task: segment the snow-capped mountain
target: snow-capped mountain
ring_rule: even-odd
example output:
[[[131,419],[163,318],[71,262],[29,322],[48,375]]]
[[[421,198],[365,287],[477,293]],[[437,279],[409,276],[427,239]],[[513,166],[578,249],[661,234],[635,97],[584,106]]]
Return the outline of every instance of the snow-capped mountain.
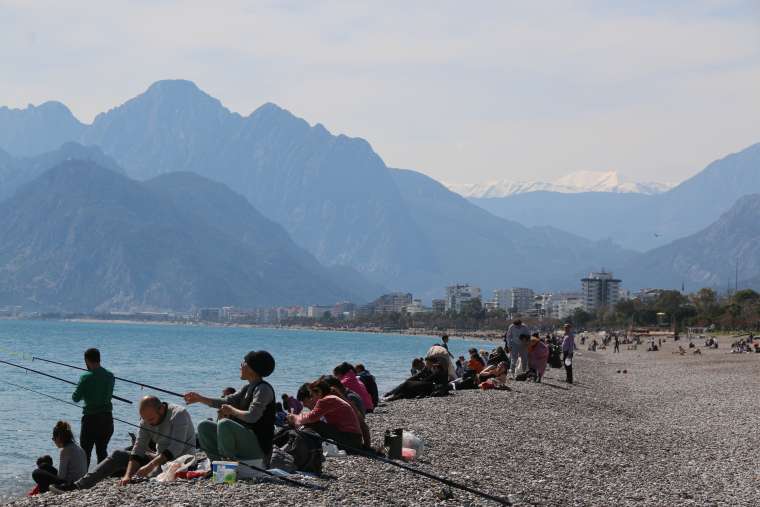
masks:
[[[652,182],[634,182],[625,180],[615,171],[577,171],[550,182],[497,180],[488,182],[472,184],[453,184],[447,185],[449,189],[467,198],[497,198],[516,194],[540,191],[567,193],[596,192],[656,194],[664,192],[673,187],[672,183]]]

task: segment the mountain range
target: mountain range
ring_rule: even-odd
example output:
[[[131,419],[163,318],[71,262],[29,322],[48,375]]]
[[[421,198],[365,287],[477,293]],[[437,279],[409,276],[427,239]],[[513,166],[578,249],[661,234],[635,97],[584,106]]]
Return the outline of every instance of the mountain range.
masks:
[[[750,194],[742,197],[714,223],[696,233],[633,258],[630,263],[619,270],[620,275],[630,280],[637,280],[642,286],[671,288],[680,287],[682,283],[692,290],[709,287],[720,290],[738,283],[739,287],[749,287],[760,289],[760,194]]]
[[[519,194],[539,191],[565,193],[608,192],[613,193],[633,193],[649,195],[661,193],[670,189],[674,186],[668,183],[652,182],[634,182],[623,179],[616,171],[577,171],[562,177],[552,182],[499,180],[473,184],[447,184],[449,189],[467,198],[499,198]]]
[[[758,145],[714,163],[699,175],[666,192],[651,195],[623,190],[575,193],[536,191],[495,198],[464,198],[434,180],[415,171],[389,168],[365,140],[330,133],[322,124],[311,125],[275,104],[265,104],[246,117],[231,111],[187,80],[158,81],[143,93],[100,115],[89,125],[79,122],[63,104],[52,102],[20,110],[0,109],[0,186],[0,196],[9,196],[42,199],[43,195],[29,194],[27,185],[45,164],[31,164],[30,160],[75,160],[60,153],[78,149],[90,164],[110,167],[109,175],[123,172],[136,185],[183,218],[185,224],[200,223],[204,230],[193,232],[195,240],[184,244],[189,253],[195,244],[205,267],[222,260],[212,255],[201,238],[215,243],[213,234],[222,234],[227,257],[236,249],[253,265],[273,267],[264,279],[285,277],[279,290],[253,278],[254,274],[237,265],[225,275],[240,271],[240,279],[262,288],[245,300],[234,283],[215,293],[215,304],[274,304],[290,298],[290,302],[326,302],[346,298],[365,301],[384,290],[405,290],[423,298],[440,297],[445,286],[456,282],[473,283],[485,290],[513,285],[556,290],[578,289],[580,276],[603,267],[631,276],[642,276],[639,260],[646,263],[644,251],[706,228],[742,196],[758,186]],[[615,173],[584,173],[562,181],[570,189],[583,185],[609,189],[621,181]],[[135,305],[159,305],[161,299],[149,299],[139,283],[124,300]],[[300,291],[296,276],[273,261],[279,255],[301,268],[305,289]],[[122,300],[105,297],[89,302],[103,309]],[[177,299],[179,305],[207,304],[209,299]],[[660,278],[673,284],[683,276],[672,266],[673,276]],[[13,244],[21,229],[16,228],[3,238]],[[15,263],[0,257],[1,269],[14,269]],[[24,181],[23,191],[4,182]],[[325,290],[319,293],[312,280],[321,280]],[[170,258],[168,252],[156,252],[156,257]],[[629,288],[643,285],[630,278]],[[98,261],[108,266],[106,255]]]
[[[509,218],[530,226],[551,225],[578,235],[593,239],[610,239],[626,248],[641,251],[659,247],[707,227],[725,212],[743,195],[760,192],[760,142],[738,152],[713,162],[700,172],[668,191],[656,195],[600,193],[593,192],[574,194],[551,192],[534,192],[499,198],[486,198],[470,199],[474,203],[495,215]]]
[[[296,243],[305,248],[324,265],[355,269],[373,283],[392,289],[410,290],[425,297],[441,294],[444,286],[459,280],[492,287],[496,284],[531,284],[546,286],[574,287],[583,272],[624,256],[625,252],[608,242],[597,242],[558,232],[554,237],[548,228],[526,228],[515,222],[491,216],[434,181],[421,177],[409,178],[400,186],[398,173],[388,167],[365,140],[332,134],[320,124],[312,125],[273,104],[265,104],[246,117],[233,112],[186,80],[158,81],[144,93],[96,117],[92,124],[82,126],[63,105],[54,110],[60,116],[46,125],[34,124],[41,141],[35,145],[48,147],[60,141],[66,132],[77,134],[72,141],[98,146],[136,179],[145,180],[168,172],[192,172],[225,184],[242,194],[258,211],[284,227]],[[2,139],[18,139],[30,122],[17,119],[23,110],[1,125]],[[434,188],[438,207],[420,207],[415,196],[429,192]],[[13,146],[0,146],[14,155]],[[480,260],[468,263],[466,254]],[[482,225],[488,222],[493,238]],[[438,233],[431,234],[430,225],[434,224]]]
[[[73,311],[93,311],[150,309],[187,309],[224,304],[249,308],[259,306],[332,302],[345,299],[360,300],[364,296],[335,284],[335,276],[294,243],[280,226],[262,216],[241,196],[222,185],[190,173],[174,173],[141,183],[89,161],[71,160],[59,164],[20,188],[13,197],[0,204],[0,304],[17,304],[29,309]]]

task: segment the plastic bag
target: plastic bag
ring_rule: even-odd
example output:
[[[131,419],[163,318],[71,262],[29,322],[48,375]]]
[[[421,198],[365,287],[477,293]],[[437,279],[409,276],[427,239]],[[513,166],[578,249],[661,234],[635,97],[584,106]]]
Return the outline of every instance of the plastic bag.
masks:
[[[421,439],[411,432],[407,431],[403,431],[402,440],[402,447],[405,448],[414,450],[415,452],[413,457],[418,459],[424,450],[424,444]]]

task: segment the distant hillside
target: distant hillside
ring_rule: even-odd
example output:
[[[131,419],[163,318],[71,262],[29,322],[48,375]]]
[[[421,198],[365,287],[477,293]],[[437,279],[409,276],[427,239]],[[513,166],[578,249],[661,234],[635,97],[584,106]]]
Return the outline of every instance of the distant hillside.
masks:
[[[125,171],[111,158],[105,155],[99,147],[92,146],[86,147],[72,142],[68,142],[53,151],[34,156],[15,158],[0,150],[0,201],[13,195],[17,189],[26,183],[31,181],[47,170],[68,160],[87,160],[123,175]]]
[[[625,278],[636,281],[641,287],[656,287],[679,288],[684,281],[688,290],[704,287],[723,289],[728,285],[734,286],[738,261],[740,286],[760,289],[760,195],[754,194],[743,197],[714,223],[696,233],[637,257],[619,273]]]
[[[587,241],[575,235],[521,227],[513,221],[496,219],[435,182],[416,173],[391,171],[365,140],[330,134],[320,123],[313,126],[274,104],[266,104],[246,117],[232,112],[188,81],[157,81],[144,93],[100,115],[77,137],[80,142],[99,146],[127,170],[130,176],[144,180],[174,171],[193,172],[222,183],[245,196],[257,211],[283,226],[295,242],[337,273],[354,278],[355,271],[386,288],[409,290],[428,297],[441,295],[445,285],[466,281],[482,284],[484,289],[521,284],[549,288],[575,288],[582,272],[623,262],[628,254],[608,242]],[[243,227],[228,227],[244,235]]]
[[[86,311],[145,309],[165,309],[188,310],[194,307],[228,305],[250,307],[288,304],[329,303],[356,295],[337,286],[321,272],[312,272],[304,263],[318,266],[290,241],[280,227],[258,215],[250,206],[246,212],[248,239],[244,242],[222,231],[230,224],[224,222],[208,223],[218,218],[195,206],[192,214],[178,201],[166,197],[174,192],[187,192],[188,199],[203,199],[204,185],[210,200],[245,201],[225,187],[194,176],[178,175],[146,184],[139,183],[88,161],[73,161],[62,163],[21,188],[12,198],[0,203],[0,213],[4,218],[0,223],[0,305],[18,304],[28,308]]]
[[[595,193],[566,194],[551,192],[535,192],[491,199],[471,199],[475,204],[497,215],[529,225],[551,225],[588,238],[597,239],[609,238],[625,247],[642,251],[664,245],[676,239],[692,234],[713,222],[742,196],[760,191],[760,144],[755,144],[738,153],[727,156],[710,164],[698,174],[667,192],[655,195]]]
[[[0,147],[15,157],[24,158],[56,150],[64,143],[78,139],[85,129],[85,125],[78,121],[67,107],[59,102],[50,101],[37,106],[30,105],[24,109],[13,109],[0,106]]]

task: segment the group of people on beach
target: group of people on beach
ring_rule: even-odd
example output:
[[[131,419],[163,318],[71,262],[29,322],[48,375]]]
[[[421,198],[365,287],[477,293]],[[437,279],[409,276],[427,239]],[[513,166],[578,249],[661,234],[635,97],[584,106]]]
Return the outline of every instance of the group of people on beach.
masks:
[[[53,441],[60,450],[58,469],[50,456],[41,456],[32,475],[36,485],[31,494],[53,491],[57,493],[90,488],[107,477],[119,477],[119,484],[125,485],[134,480],[156,476],[165,464],[194,454],[201,449],[210,460],[233,460],[257,468],[266,467],[272,454],[278,425],[281,432],[289,428],[301,431],[306,429],[319,440],[328,441],[349,452],[371,448],[371,434],[364,415],[374,410],[380,400],[375,378],[363,365],[344,362],[334,368],[331,375],[324,375],[301,386],[295,398],[285,394],[277,402],[274,389],[265,379],[275,371],[275,360],[267,351],[251,351],[244,356],[239,367],[239,378],[247,382],[239,389],[226,388],[218,398],[191,391],[183,395],[185,405],[200,403],[217,410],[217,418],[202,421],[196,427],[184,406],[166,402],[155,396],[144,396],[139,403],[139,430],[130,447],[107,453],[113,430],[112,401],[115,376],[101,365],[98,349],[88,349],[84,354],[87,372],[82,375],[72,396],[73,401],[84,401],[79,444],[77,444],[70,423],[58,420],[53,430]],[[96,450],[97,464],[90,470],[92,448]]]
[[[366,417],[383,401],[448,394],[449,390],[467,388],[504,389],[508,379],[542,381],[552,348],[561,349],[568,384],[573,382],[572,359],[575,349],[574,334],[569,324],[565,326],[561,345],[551,334],[543,339],[535,332],[532,336],[520,320],[514,320],[505,335],[505,344],[488,353],[471,347],[467,361],[462,355],[456,361],[449,349],[448,335],[428,350],[426,357],[414,360],[410,377],[380,398],[376,379],[363,364],[339,363],[330,373],[300,385],[295,397],[285,394],[277,401],[274,388],[265,379],[275,371],[275,358],[268,351],[250,351],[241,359],[238,376],[246,383],[239,389],[227,388],[217,397],[191,391],[182,395],[185,405],[202,404],[217,410],[217,418],[204,420],[195,426],[185,406],[166,402],[153,395],[143,397],[138,404],[139,430],[131,446],[108,453],[108,446],[114,431],[112,404],[115,376],[101,365],[100,352],[92,347],[83,353],[87,371],[80,378],[71,398],[84,403],[78,445],[69,422],[58,420],[53,430],[53,443],[61,450],[57,469],[49,455],[40,457],[32,476],[36,484],[34,493],[70,491],[89,488],[109,477],[118,477],[121,485],[158,475],[167,463],[184,461],[201,449],[211,461],[230,460],[256,468],[266,468],[278,444],[290,442],[286,435],[308,435],[318,442],[319,464],[322,458],[322,442],[328,442],[347,452],[372,452],[372,437]],[[89,466],[94,448],[98,464]]]
[[[398,399],[445,395],[451,390],[476,389],[506,389],[508,379],[542,381],[548,362],[557,367],[564,363],[567,383],[573,383],[572,357],[576,349],[574,333],[570,324],[563,326],[564,333],[561,340],[549,333],[543,339],[537,332],[533,333],[517,318],[512,322],[504,336],[504,346],[498,346],[490,352],[473,348],[468,349],[469,358],[460,355],[457,359],[449,350],[449,337],[443,334],[441,343],[431,347],[425,358],[416,358],[412,361],[411,376],[384,396],[383,401],[392,401]]]

